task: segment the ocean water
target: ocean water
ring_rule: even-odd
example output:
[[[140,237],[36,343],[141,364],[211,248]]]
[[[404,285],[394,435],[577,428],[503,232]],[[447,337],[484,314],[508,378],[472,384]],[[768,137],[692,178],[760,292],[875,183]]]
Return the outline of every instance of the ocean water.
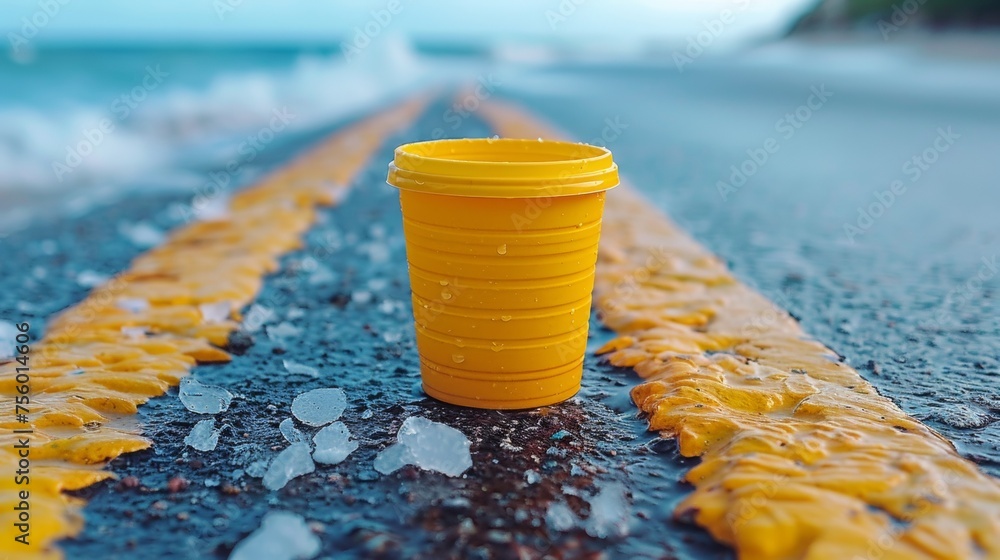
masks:
[[[575,110],[578,121],[594,124],[598,134],[606,121],[625,113],[616,107],[623,98],[649,115],[630,120],[633,131],[662,117],[674,125],[648,130],[653,148],[680,130],[686,146],[696,145],[712,153],[733,153],[734,162],[770,128],[772,114],[743,108],[740,103],[757,99],[777,103],[776,116],[797,106],[810,87],[833,86],[835,107],[847,103],[896,129],[946,126],[995,114],[1000,87],[999,40],[989,37],[918,40],[890,44],[868,41],[776,41],[725,53],[710,52],[679,68],[669,50],[601,56],[553,45],[524,46],[481,43],[460,47],[411,43],[400,36],[384,36],[349,58],[338,48],[106,48],[38,50],[27,60],[0,59],[0,190],[0,238],[47,213],[78,213],[136,190],[191,190],[207,182],[210,173],[236,161],[242,183],[260,171],[263,152],[309,134],[319,134],[340,120],[363,113],[404,94],[431,88],[439,93],[484,80],[497,83],[501,95],[529,95],[561,106],[583,93],[596,104]],[[831,154],[870,136],[840,129],[824,150],[810,150],[801,161],[816,169],[829,164]],[[881,160],[868,156],[850,164],[860,172],[882,172]],[[803,166],[769,165],[776,172],[788,169],[790,181],[803,174]],[[904,107],[918,110],[916,115],[899,113]],[[935,115],[934,123],[914,117]]]
[[[243,173],[253,174],[259,154],[272,145],[366,111],[406,93],[448,81],[455,68],[446,69],[417,54],[406,42],[387,37],[347,60],[339,48],[304,50],[282,49],[214,49],[166,48],[141,50],[109,48],[39,50],[28,60],[0,59],[0,181],[0,236],[35,220],[39,211],[79,212],[133,190],[190,189],[204,182],[208,173],[235,160]]]

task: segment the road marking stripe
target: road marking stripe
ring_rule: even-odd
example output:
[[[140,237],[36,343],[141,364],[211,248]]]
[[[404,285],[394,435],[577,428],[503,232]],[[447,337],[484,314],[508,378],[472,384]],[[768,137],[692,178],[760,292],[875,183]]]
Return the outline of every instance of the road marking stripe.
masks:
[[[151,444],[127,418],[141,404],[175,386],[198,363],[229,361],[229,354],[219,349],[237,326],[238,311],[251,302],[259,290],[264,275],[277,270],[279,255],[302,246],[300,237],[312,224],[316,207],[336,203],[388,135],[409,125],[427,102],[421,96],[348,127],[257,184],[234,195],[226,220],[191,223],[173,232],[165,243],[136,258],[129,269],[95,290],[80,303],[53,319],[44,338],[33,346],[31,355],[31,463],[30,486],[31,530],[29,547],[15,542],[13,522],[19,489],[13,476],[18,460],[13,447],[18,436],[13,430],[26,427],[13,421],[16,361],[0,365],[0,389],[4,414],[0,419],[0,454],[5,471],[0,478],[0,554],[14,554],[19,558],[60,558],[54,541],[77,534],[82,529],[81,501],[63,494],[114,476],[101,467],[119,454],[148,448]],[[212,323],[204,318],[201,305],[228,304],[233,318]],[[148,309],[121,309],[122,299],[148,301]],[[131,337],[128,329],[145,328],[149,336]]]
[[[624,185],[608,194],[594,300],[604,323],[620,336],[601,349],[615,365],[632,367],[645,381],[631,391],[635,404],[648,415],[650,429],[677,439],[682,456],[703,458],[685,477],[696,488],[675,510],[677,518],[694,520],[720,541],[734,547],[742,559],[827,559],[1000,558],[1000,482],[980,472],[975,464],[960,457],[946,439],[903,412],[827,348],[808,337],[787,313],[733,277],[721,261],[658,212],[633,189]],[[564,135],[512,105],[490,101],[480,106],[480,113],[502,137],[559,138]]]

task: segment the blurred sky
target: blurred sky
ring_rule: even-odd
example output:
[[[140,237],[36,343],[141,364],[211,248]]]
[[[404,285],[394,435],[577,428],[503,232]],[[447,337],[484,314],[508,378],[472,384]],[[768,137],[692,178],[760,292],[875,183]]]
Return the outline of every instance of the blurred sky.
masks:
[[[631,44],[653,40],[663,43],[682,42],[704,29],[706,21],[719,18],[724,9],[732,11],[732,22],[724,27],[714,43],[729,44],[782,32],[793,18],[804,11],[815,0],[478,0],[397,0],[401,9],[385,27],[388,33],[404,35],[419,40],[470,43],[562,40],[576,42],[600,38],[612,39],[619,44]],[[255,0],[3,0],[0,4],[0,28],[10,41],[9,32],[20,33],[26,20],[47,21],[30,40],[36,45],[66,42],[106,43],[139,42],[200,43],[337,42],[373,19],[372,11],[384,10],[391,0],[288,0],[284,2]],[[47,4],[54,13],[49,17],[37,15]]]

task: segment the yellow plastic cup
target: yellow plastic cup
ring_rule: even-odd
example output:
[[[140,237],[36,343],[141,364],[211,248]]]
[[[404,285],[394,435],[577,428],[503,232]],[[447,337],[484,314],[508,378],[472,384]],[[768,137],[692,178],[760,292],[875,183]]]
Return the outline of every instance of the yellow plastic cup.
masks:
[[[413,143],[398,147],[388,173],[388,183],[399,189],[423,386],[428,395],[451,404],[488,409],[523,409],[554,404],[572,397],[580,389],[605,192],[619,184],[617,166],[605,148],[560,141],[507,139],[461,139]]]

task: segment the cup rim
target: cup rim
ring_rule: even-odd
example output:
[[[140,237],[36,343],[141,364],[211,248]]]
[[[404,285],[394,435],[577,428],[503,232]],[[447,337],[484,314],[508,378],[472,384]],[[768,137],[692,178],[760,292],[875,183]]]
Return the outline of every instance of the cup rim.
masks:
[[[604,191],[619,185],[618,169],[608,149],[593,145],[555,140],[500,138],[473,138],[425,141],[405,144],[396,148],[393,161],[389,166],[387,182],[398,189],[447,195],[476,197],[527,198],[579,195]]]

